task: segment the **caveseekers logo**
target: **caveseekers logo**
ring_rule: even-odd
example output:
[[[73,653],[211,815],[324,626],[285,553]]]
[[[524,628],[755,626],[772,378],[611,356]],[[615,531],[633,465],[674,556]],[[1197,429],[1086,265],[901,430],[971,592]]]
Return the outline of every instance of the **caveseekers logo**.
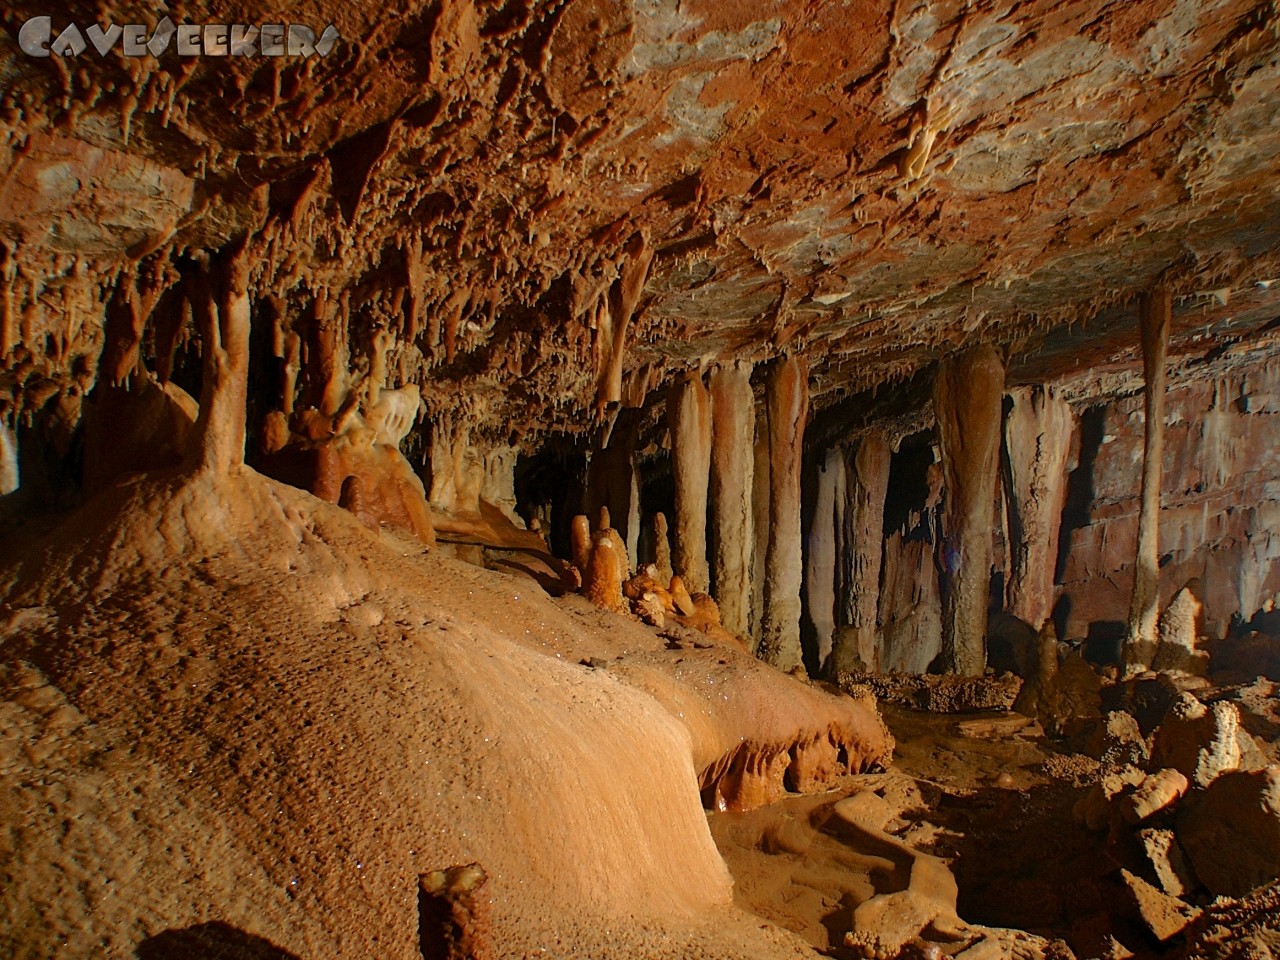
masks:
[[[51,16],[38,16],[25,22],[19,32],[19,46],[28,56],[44,58],[53,55],[64,57],[79,56],[91,47],[101,56],[107,56],[118,44],[121,55],[128,57],[160,56],[173,45],[178,56],[241,56],[294,57],[327,56],[341,37],[333,25],[326,26],[319,36],[308,26],[296,24],[265,24],[258,26],[238,24],[175,24],[166,16],[153,28],[138,24],[100,26],[97,22],[83,31],[73,22],[54,35]]]

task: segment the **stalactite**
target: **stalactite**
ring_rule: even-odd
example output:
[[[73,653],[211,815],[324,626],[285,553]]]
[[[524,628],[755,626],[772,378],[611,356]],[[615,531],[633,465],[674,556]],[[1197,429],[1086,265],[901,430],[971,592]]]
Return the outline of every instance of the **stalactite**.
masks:
[[[108,306],[106,322],[106,342],[102,372],[105,382],[112,386],[123,386],[137,368],[144,329],[161,294],[177,277],[168,262],[154,257],[139,268],[135,279],[132,269],[121,273],[111,302]]]
[[[801,470],[803,438],[808,416],[808,362],[803,357],[786,357],[774,362],[769,371],[766,383],[770,472],[769,522],[770,538],[766,558],[760,656],[781,669],[789,671],[799,667],[802,661],[800,634],[802,563],[801,500]]]
[[[348,395],[348,368],[349,360],[348,331],[340,311],[327,290],[321,290],[316,297],[312,310],[313,342],[308,358],[308,376],[313,396],[313,404],[323,416],[331,417],[337,414]]]
[[[0,242],[0,283],[3,287],[3,295],[0,299],[0,359],[5,358],[19,341],[14,305],[14,287],[17,277],[17,262],[16,245],[12,247],[7,243]]]
[[[597,410],[602,410],[606,404],[622,402],[622,374],[627,334],[648,277],[654,254],[641,233],[631,238],[624,250],[617,280],[610,287],[605,307],[608,323],[602,324],[598,332],[600,346],[596,398]]]
[[[1010,566],[1006,589],[1007,610],[1038,630],[1052,611],[1060,525],[1067,489],[1067,462],[1073,430],[1073,416],[1069,405],[1051,387],[1040,385],[1015,388],[1009,392],[1010,406],[1004,425],[1004,458]]]
[[[1159,594],[1159,532],[1166,381],[1166,357],[1171,326],[1172,296],[1169,290],[1161,289],[1144,296],[1140,308],[1140,331],[1144,373],[1144,401],[1145,421],[1141,497],[1132,598],[1123,652],[1123,663],[1127,674],[1137,673],[1149,667],[1158,642]]]
[[[877,672],[879,668],[878,615],[884,547],[884,508],[888,487],[892,451],[883,433],[870,433],[859,440],[846,461],[846,499],[841,536],[841,595],[839,607],[841,627],[837,632],[826,671],[833,676],[839,672]]]
[[[1004,367],[994,348],[982,344],[942,360],[935,385],[934,398],[944,477],[944,503],[941,565],[943,572],[943,618],[942,657],[947,670],[966,676],[981,676],[985,670],[987,613],[993,551],[992,530],[1000,444]]]
[[[711,449],[711,421],[710,398],[699,372],[694,371],[685,375],[672,389],[669,402],[676,513],[673,565],[675,572],[681,575],[691,592],[704,592],[708,589],[709,571],[707,556],[706,526]]]
[[[422,257],[423,251],[423,243],[420,235],[415,235],[403,248],[404,265],[404,279],[408,308],[402,328],[406,341],[412,343],[416,340],[422,329],[422,293],[425,276]]]
[[[750,382],[751,365],[743,361],[715,368],[711,375],[712,442],[710,486],[713,549],[711,573],[722,622],[726,629],[739,636],[748,636],[751,620],[751,580],[754,545],[754,521],[752,501],[755,402]]]

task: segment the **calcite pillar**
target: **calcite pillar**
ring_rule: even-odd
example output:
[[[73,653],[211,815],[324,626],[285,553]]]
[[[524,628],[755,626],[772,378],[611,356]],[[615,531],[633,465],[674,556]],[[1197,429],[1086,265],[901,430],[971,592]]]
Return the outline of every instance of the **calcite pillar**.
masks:
[[[822,457],[817,476],[815,501],[807,541],[805,591],[809,620],[814,630],[819,663],[824,663],[831,651],[836,622],[837,557],[844,510],[845,484],[844,452],[838,448],[832,448]]]
[[[875,672],[878,668],[878,614],[884,546],[884,507],[888,488],[892,450],[883,434],[872,433],[863,437],[850,452],[846,462],[846,502],[843,518],[841,557],[841,597],[839,610],[842,627],[836,634],[827,668],[829,675],[861,669]]]
[[[431,467],[430,503],[436,508],[456,517],[479,517],[481,491],[485,483],[485,468],[483,454],[472,442],[470,424],[442,415],[433,422],[430,433]]]
[[[755,403],[750,381],[752,367],[749,363],[737,362],[715,368],[710,377],[712,427],[711,475],[712,565],[711,572],[723,626],[737,636],[747,636],[750,627],[751,587],[751,569],[754,547],[754,520],[752,506],[754,456]]]
[[[16,431],[0,419],[0,496],[6,496],[17,491],[20,487],[19,451]]]
[[[1166,380],[1166,357],[1171,324],[1172,298],[1169,290],[1157,290],[1143,297],[1140,310],[1140,332],[1143,357],[1145,387],[1144,392],[1145,422],[1141,496],[1132,599],[1122,657],[1126,674],[1138,673],[1150,666],[1158,642],[1159,594],[1159,531]]]
[[[203,470],[225,473],[244,462],[249,358],[250,309],[248,281],[251,264],[247,238],[218,255],[208,267],[194,275],[189,294],[200,337],[203,365],[201,398],[195,429],[195,449],[191,452],[193,465]]]
[[[675,540],[673,556],[674,572],[682,577],[690,592],[707,592],[709,585],[706,526],[711,455],[711,408],[710,397],[699,372],[693,370],[672,388],[669,403],[675,495]]]
[[[802,357],[787,357],[775,361],[769,371],[766,383],[770,472],[769,518],[770,537],[766,558],[760,656],[781,669],[789,671],[802,664],[800,631],[802,564],[801,495],[801,473],[803,438],[808,416],[808,363]]]
[[[992,537],[996,488],[999,481],[999,458],[1004,378],[1004,365],[993,347],[980,344],[941,361],[933,395],[940,442],[944,485],[943,528],[941,566],[943,573],[942,659],[947,670],[965,676],[982,676],[986,665],[986,631],[993,548]]]
[[[763,622],[765,569],[766,559],[770,537],[769,514],[769,502],[771,486],[767,414],[764,404],[758,404],[755,413],[755,429],[753,449],[752,511],[755,542],[751,572],[751,604],[750,635],[753,640],[753,649],[758,646]]]
[[[1067,493],[1067,464],[1074,422],[1070,406],[1050,386],[1040,385],[1015,388],[1008,393],[1010,403],[1004,426],[1004,454],[1010,554],[1010,570],[1006,585],[1006,609],[1038,631],[1053,610],[1054,580],[1062,513]]]

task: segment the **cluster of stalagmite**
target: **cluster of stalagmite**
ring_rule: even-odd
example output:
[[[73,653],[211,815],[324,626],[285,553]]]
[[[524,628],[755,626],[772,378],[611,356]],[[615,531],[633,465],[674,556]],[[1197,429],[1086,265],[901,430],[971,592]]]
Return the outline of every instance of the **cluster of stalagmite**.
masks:
[[[603,608],[639,616],[652,623],[695,614],[680,597],[701,598],[702,616],[786,672],[806,666],[831,677],[930,667],[976,678],[988,668],[988,615],[995,574],[1003,577],[1003,609],[1036,634],[1055,612],[1061,531],[1076,433],[1075,415],[1059,385],[1005,385],[1005,359],[993,345],[979,344],[942,357],[932,380],[933,461],[925,471],[926,495],[909,510],[905,528],[886,529],[886,517],[903,513],[889,501],[905,494],[889,484],[902,434],[892,435],[873,420],[843,441],[817,448],[805,445],[810,406],[808,364],[802,354],[782,356],[757,369],[748,361],[732,361],[680,373],[665,390],[672,515],[641,507],[653,452],[653,422],[640,406],[613,409],[592,440],[580,486],[584,513],[571,522],[571,584]],[[1169,297],[1156,293],[1143,302],[1142,325],[1147,364],[1147,432],[1134,610],[1143,609],[1125,649],[1130,672],[1151,666],[1156,649],[1155,590],[1163,350],[1168,328]],[[520,525],[512,483],[515,455],[503,462],[476,445],[465,422],[438,419],[432,427],[431,505],[448,513],[477,514],[499,494],[481,485],[501,474],[507,515]],[[359,412],[369,422],[386,364],[377,348]],[[587,516],[616,517],[591,525]],[[1135,647],[1133,635],[1152,636]]]
[[[707,373],[692,369],[678,378],[666,392],[675,518],[671,524],[660,510],[647,517],[647,547],[653,560],[630,578],[629,558],[637,556],[642,524],[636,454],[638,420],[623,410],[593,450],[587,472],[586,501],[600,509],[622,504],[627,514],[624,534],[614,532],[610,542],[623,547],[620,586],[635,613],[652,622],[656,610],[709,623],[745,644],[758,637],[761,657],[788,671],[801,666],[801,469],[808,400],[808,365],[798,356],[773,360],[764,376],[764,404],[758,404],[752,384],[753,365],[744,361],[722,364]],[[584,591],[601,607],[623,611],[618,592],[589,575],[600,532],[592,533],[585,515],[577,516],[572,525],[573,562]],[[756,439],[757,420],[764,422],[764,444]],[[692,598],[692,606],[682,609],[681,592]],[[869,507],[864,522],[875,523]]]

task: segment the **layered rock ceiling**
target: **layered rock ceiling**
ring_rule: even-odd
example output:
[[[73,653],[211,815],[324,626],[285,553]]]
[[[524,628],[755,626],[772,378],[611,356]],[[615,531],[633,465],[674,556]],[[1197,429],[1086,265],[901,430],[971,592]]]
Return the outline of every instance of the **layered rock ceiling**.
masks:
[[[13,3],[4,11],[0,224],[5,290],[0,318],[0,403],[6,416],[54,410],[74,421],[103,353],[104,302],[129,310],[163,379],[190,331],[166,296],[202,257],[247,241],[254,317],[281,358],[290,332],[302,337],[304,365],[328,341],[328,363],[368,370],[378,330],[390,333],[390,380],[420,389],[429,423],[459,417],[494,439],[591,430],[689,366],[796,351],[809,356],[815,407],[925,369],[959,344],[987,340],[1011,354],[1011,377],[1039,378],[1134,346],[1133,298],[1158,282],[1178,293],[1175,331],[1190,339],[1270,319],[1277,298],[1258,284],[1280,273],[1278,20],[1274,3],[1245,0],[804,3],[443,1],[396,10],[323,0],[298,8],[193,3],[167,8],[176,21],[333,24],[342,36],[327,57],[104,57],[28,58],[15,39],[31,16],[89,25],[100,13],[94,5]],[[111,21],[155,23],[150,5],[113,4]]]

